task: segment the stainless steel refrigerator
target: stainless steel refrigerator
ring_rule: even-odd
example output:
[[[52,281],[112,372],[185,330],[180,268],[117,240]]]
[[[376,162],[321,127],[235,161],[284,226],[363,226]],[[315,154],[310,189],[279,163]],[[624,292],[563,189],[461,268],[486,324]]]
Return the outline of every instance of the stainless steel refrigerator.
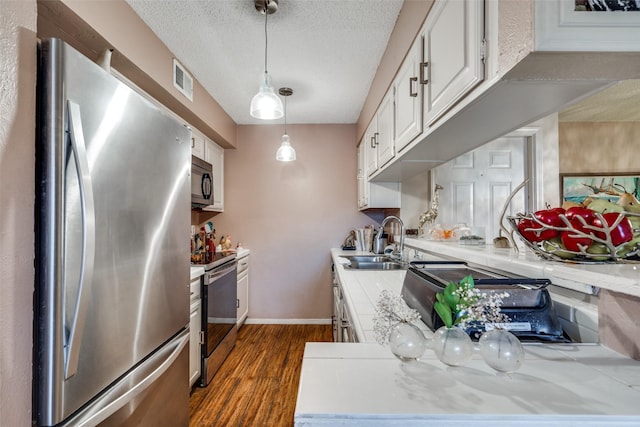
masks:
[[[34,351],[33,414],[36,425],[111,426],[187,426],[189,390],[188,365],[190,193],[190,130],[61,40],[47,38],[40,45],[38,88],[38,136],[36,154],[36,274],[34,306]]]

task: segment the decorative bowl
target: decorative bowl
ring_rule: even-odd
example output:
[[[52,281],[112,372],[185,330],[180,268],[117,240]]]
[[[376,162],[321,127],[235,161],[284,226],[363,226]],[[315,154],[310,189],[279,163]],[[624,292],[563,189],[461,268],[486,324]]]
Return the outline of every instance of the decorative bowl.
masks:
[[[616,244],[616,228],[625,218],[640,217],[640,214],[629,212],[616,212],[621,219],[609,224],[600,212],[594,215],[603,226],[588,224],[584,221],[576,223],[571,221],[563,214],[558,215],[561,221],[561,226],[553,226],[542,222],[533,213],[506,216],[513,230],[527,247],[543,259],[571,263],[640,263],[640,229],[632,229],[633,236],[631,240]],[[532,235],[539,236],[545,232],[556,236],[537,241],[530,240]],[[568,236],[576,241],[582,241],[582,244],[574,244],[572,248],[568,248],[563,243]],[[524,237],[526,233],[530,238]]]

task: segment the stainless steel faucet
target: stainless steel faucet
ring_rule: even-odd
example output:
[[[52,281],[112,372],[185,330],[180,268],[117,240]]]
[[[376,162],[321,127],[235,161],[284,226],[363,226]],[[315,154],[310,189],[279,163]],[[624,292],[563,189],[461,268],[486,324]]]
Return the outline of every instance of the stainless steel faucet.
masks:
[[[382,222],[378,231],[376,235],[376,239],[379,239],[384,231],[384,227],[390,220],[395,220],[399,223],[401,228],[400,235],[399,253],[398,256],[401,261],[403,259],[405,227],[403,221],[399,217],[395,216],[387,216]],[[396,237],[394,234],[394,241]],[[394,255],[394,253],[391,254]]]

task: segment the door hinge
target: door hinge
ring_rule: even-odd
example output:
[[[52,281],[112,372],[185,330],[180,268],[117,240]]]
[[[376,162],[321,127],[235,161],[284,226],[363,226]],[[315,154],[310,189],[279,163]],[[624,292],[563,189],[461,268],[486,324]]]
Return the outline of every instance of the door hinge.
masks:
[[[480,58],[483,63],[485,63],[486,57],[486,51],[487,45],[486,38],[483,38],[480,48]]]

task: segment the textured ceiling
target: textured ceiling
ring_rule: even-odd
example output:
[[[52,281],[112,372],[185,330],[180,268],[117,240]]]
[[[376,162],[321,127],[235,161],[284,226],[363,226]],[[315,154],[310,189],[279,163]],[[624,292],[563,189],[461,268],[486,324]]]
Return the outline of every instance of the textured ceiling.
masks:
[[[356,123],[371,83],[401,8],[403,0],[280,0],[278,12],[268,16],[268,68],[276,93],[279,87],[291,87],[295,93],[287,99],[287,123]],[[258,89],[260,78],[264,70],[265,17],[255,9],[254,0],[126,0],[135,11],[232,118],[237,124],[258,124],[271,123],[251,118],[248,111],[251,99]]]
[[[627,80],[614,85],[587,98],[579,102],[568,107],[559,113],[559,121],[564,122],[574,122],[578,121],[597,122],[634,121],[640,121],[640,80]]]

